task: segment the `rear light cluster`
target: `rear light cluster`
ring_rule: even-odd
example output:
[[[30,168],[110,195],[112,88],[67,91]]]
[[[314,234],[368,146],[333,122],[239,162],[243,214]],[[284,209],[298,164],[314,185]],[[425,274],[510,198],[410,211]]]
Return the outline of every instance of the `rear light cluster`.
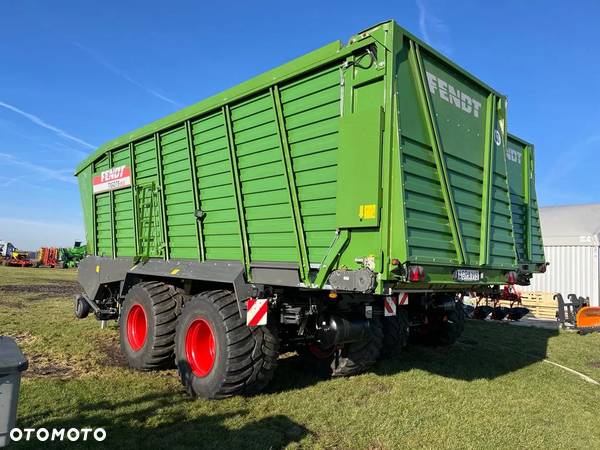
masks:
[[[411,282],[416,282],[423,281],[425,278],[425,272],[422,266],[410,266],[408,270],[408,280]]]
[[[510,285],[516,284],[517,280],[517,274],[515,271],[511,271],[507,273],[507,283]]]

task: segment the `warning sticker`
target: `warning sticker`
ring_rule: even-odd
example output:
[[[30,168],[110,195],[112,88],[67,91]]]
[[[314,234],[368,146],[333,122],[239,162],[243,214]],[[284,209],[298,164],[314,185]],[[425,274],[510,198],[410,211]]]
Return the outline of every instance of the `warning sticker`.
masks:
[[[246,322],[247,326],[259,326],[267,324],[268,300],[264,299],[249,298],[247,304],[247,313]]]
[[[365,204],[359,206],[359,218],[362,219],[375,219],[377,210],[376,209],[376,205],[374,204]]]

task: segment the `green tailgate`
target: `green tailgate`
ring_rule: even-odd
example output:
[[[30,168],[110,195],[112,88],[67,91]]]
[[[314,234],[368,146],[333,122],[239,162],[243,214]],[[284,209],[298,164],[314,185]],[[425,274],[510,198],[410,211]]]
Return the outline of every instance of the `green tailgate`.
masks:
[[[520,265],[543,264],[545,261],[535,186],[534,153],[534,146],[512,135],[509,135],[506,153],[514,232],[518,258]]]
[[[398,59],[398,90],[401,164],[401,176],[404,189],[404,209],[407,243],[407,260],[414,263],[456,265],[471,267],[510,268],[516,265],[516,253],[512,226],[505,157],[506,139],[506,99],[409,35],[404,33]]]

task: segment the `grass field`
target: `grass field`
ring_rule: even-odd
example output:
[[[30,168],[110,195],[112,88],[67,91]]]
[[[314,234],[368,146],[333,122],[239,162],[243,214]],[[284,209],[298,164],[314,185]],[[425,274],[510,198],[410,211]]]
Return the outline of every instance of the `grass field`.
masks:
[[[72,314],[72,294],[77,291],[74,270],[0,268],[0,334],[15,337],[30,360],[30,368],[23,377],[17,427],[105,427],[108,437],[102,444],[114,448],[196,448],[219,449],[317,448],[346,449],[444,448],[540,448],[591,449],[600,447],[600,388],[542,360],[546,358],[600,380],[600,334],[581,336],[571,333],[493,323],[469,322],[459,343],[451,348],[409,348],[402,358],[381,362],[371,373],[347,379],[328,379],[319,369],[303,366],[295,354],[283,355],[275,379],[266,392],[251,398],[237,397],[221,401],[192,400],[184,394],[175,371],[136,373],[125,367],[118,348],[118,331],[113,322],[104,330],[92,317],[78,322]],[[58,443],[60,447],[92,446],[92,442]],[[11,445],[15,450],[36,444],[20,442]]]

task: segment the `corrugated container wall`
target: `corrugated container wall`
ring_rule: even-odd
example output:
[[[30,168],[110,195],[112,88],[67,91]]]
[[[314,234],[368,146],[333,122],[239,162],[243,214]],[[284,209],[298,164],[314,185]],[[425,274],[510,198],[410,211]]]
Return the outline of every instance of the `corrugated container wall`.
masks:
[[[529,291],[560,292],[565,298],[569,294],[573,293],[579,296],[589,297],[592,305],[599,306],[600,291],[599,280],[599,247],[595,246],[545,246],[545,257],[550,264],[545,274],[534,274],[531,285],[522,289]]]
[[[584,297],[589,297],[591,305],[600,307],[600,204],[595,205],[585,205],[541,208],[540,213],[546,259],[549,263],[546,273],[534,275],[530,286],[522,288],[527,291],[560,292],[566,300],[569,293]]]

